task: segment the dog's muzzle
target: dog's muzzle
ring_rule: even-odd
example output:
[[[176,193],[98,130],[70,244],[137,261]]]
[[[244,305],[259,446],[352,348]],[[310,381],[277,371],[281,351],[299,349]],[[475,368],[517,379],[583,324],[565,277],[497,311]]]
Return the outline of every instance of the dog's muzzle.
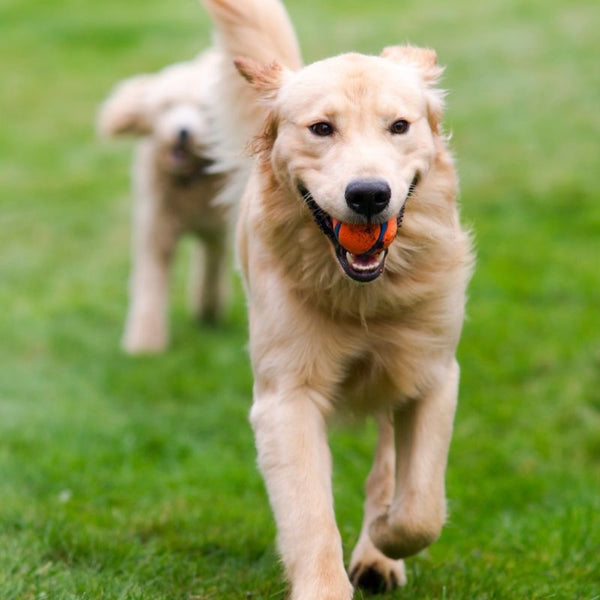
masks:
[[[345,249],[337,240],[333,227],[332,219],[317,203],[309,191],[303,184],[298,184],[298,190],[312,214],[314,221],[321,231],[332,243],[335,255],[342,269],[346,275],[355,281],[362,283],[370,282],[378,278],[384,271],[387,249],[374,253],[355,255]],[[398,231],[401,226],[407,201],[413,194],[420,178],[417,172],[411,183],[405,200],[397,217]],[[382,193],[377,198],[381,203]],[[369,196],[365,192],[364,196]]]

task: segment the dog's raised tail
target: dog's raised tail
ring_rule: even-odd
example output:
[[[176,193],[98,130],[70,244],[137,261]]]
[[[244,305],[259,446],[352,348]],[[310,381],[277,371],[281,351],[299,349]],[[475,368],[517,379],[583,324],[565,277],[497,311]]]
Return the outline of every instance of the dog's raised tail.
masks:
[[[229,173],[229,182],[221,198],[224,202],[236,204],[244,186],[249,169],[248,145],[261,128],[266,115],[266,107],[250,84],[241,77],[234,65],[234,60],[241,57],[265,64],[276,61],[291,70],[298,70],[302,65],[301,54],[295,32],[284,5],[278,0],[202,0],[214,23],[215,43],[221,52],[222,58],[216,91],[214,120],[217,138],[213,143],[215,162],[215,169]]]
[[[204,0],[204,5],[212,17],[216,30],[217,43],[230,58],[245,56],[258,62],[269,63],[276,60],[292,70],[297,70],[301,65],[301,55],[295,32],[284,6],[279,0]]]

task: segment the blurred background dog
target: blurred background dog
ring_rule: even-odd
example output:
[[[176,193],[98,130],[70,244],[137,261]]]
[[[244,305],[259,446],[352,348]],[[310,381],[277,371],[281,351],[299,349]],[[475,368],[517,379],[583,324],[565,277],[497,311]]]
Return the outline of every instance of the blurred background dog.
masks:
[[[137,75],[119,83],[101,108],[98,126],[104,136],[132,135],[140,138],[133,164],[134,212],[129,306],[122,343],[125,350],[131,353],[159,352],[168,344],[168,289],[169,269],[177,242],[183,234],[190,233],[199,239],[192,265],[191,303],[194,314],[202,321],[215,322],[220,318],[227,296],[227,208],[217,197],[223,182],[223,174],[211,172],[212,160],[209,149],[214,132],[210,103],[215,101],[214,87],[219,66],[219,56],[216,50],[208,50],[192,61],[172,65],[155,74]]]

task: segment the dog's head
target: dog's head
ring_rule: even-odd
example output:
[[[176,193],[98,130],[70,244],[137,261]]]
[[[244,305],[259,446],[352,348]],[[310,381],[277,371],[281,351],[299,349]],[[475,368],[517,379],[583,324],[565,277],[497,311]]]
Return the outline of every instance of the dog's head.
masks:
[[[436,63],[436,54],[431,50],[407,46],[387,48],[380,57],[348,54],[317,62],[297,72],[291,72],[276,64],[264,66],[245,59],[236,61],[239,70],[262,95],[270,110],[263,132],[256,142],[257,152],[270,163],[277,180],[307,206],[321,230],[329,237],[339,264],[350,278],[364,282],[376,279],[384,270],[387,249],[355,256],[340,245],[333,230],[332,220],[350,224],[381,224],[396,218],[400,222],[407,199],[426,175],[435,157],[435,138],[439,133],[443,94],[434,87],[442,70]]]
[[[188,176],[197,171],[206,161],[205,157],[208,139],[211,134],[207,106],[207,76],[212,75],[207,69],[207,57],[202,57],[197,60],[170,66],[156,74],[135,76],[120,83],[102,106],[99,117],[99,129],[102,134],[109,136],[129,135],[138,136],[151,136],[158,149],[159,166],[170,174]]]

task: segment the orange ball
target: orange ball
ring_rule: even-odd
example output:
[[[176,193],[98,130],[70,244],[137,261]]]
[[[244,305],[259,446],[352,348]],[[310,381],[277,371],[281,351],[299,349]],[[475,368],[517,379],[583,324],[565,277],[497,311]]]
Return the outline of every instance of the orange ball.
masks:
[[[393,218],[386,222],[379,224],[354,224],[344,223],[336,219],[332,218],[332,224],[335,237],[343,248],[355,255],[372,254],[386,249],[392,242],[396,236],[397,228],[397,219]]]

